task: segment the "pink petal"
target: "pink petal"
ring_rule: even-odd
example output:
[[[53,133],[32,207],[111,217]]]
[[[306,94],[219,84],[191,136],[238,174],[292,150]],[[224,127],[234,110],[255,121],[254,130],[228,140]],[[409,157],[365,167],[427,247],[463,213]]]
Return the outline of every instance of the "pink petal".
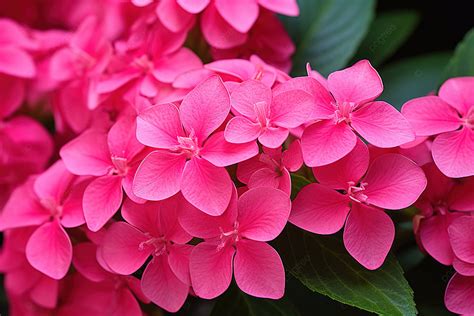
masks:
[[[328,165],[313,168],[313,172],[318,182],[325,186],[341,190],[347,190],[350,182],[358,183],[367,170],[369,165],[369,151],[366,145],[362,141],[358,139],[356,145],[352,151],[341,159]]]
[[[179,116],[179,112],[177,108],[174,104],[163,104],[152,107],[138,115],[137,119],[137,137],[140,142],[145,145],[157,148],[171,148],[179,144],[178,139],[179,136],[184,136],[183,128],[182,127]]]
[[[204,67],[209,70],[217,73],[221,75],[221,77],[231,77],[230,80],[239,82],[244,81],[244,83],[250,79],[252,79],[255,73],[255,66],[249,60],[239,59],[224,59],[222,60],[217,60],[207,64]]]
[[[143,232],[148,233],[154,236],[161,235],[160,226],[160,216],[162,203],[160,202],[147,201],[146,203],[140,204],[136,203],[129,199],[126,199],[122,206],[121,213],[126,222],[137,228]]]
[[[136,131],[137,127],[136,120],[134,116],[124,116],[117,121],[111,128],[109,131],[107,139],[111,155],[121,158],[126,158],[128,163],[145,147],[139,143],[136,137]]]
[[[303,158],[302,153],[301,144],[300,140],[295,140],[289,145],[287,150],[282,153],[282,163],[289,171],[294,172],[301,168],[303,164]]]
[[[258,0],[258,3],[262,6],[269,10],[283,15],[292,16],[298,16],[299,14],[299,10],[298,5],[296,0],[288,0],[284,1],[276,0]]]
[[[189,285],[185,284],[179,280],[170,268],[165,254],[154,258],[147,266],[143,274],[141,284],[143,292],[152,302],[169,312],[176,312],[182,307],[187,297],[189,290]]]
[[[474,94],[472,90],[472,86],[474,85],[474,77],[459,77],[449,79],[441,86],[438,94],[440,98],[448,103],[457,110],[463,115],[467,114],[470,109],[474,103]]]
[[[116,222],[109,227],[101,246],[101,250],[103,258],[107,264],[114,272],[125,275],[131,274],[138,270],[145,262],[155,249],[154,247],[143,246],[143,243],[150,239],[145,234],[127,223],[121,222]]]
[[[474,217],[468,216],[462,216],[453,220],[448,229],[449,236],[452,247],[455,254],[458,258],[462,260],[467,262],[474,263],[474,235],[472,234],[472,230],[474,226]]]
[[[83,208],[83,200],[84,192],[90,182],[87,179],[74,185],[67,197],[62,206],[62,210],[61,225],[67,228],[76,227],[80,226],[85,223],[84,213]]]
[[[26,255],[29,262],[34,268],[54,279],[62,279],[68,271],[72,260],[72,247],[71,242],[67,234],[57,221],[53,221],[44,224],[37,229],[31,236],[26,247]]]
[[[149,73],[144,75],[139,84],[139,91],[142,96],[149,98],[154,98],[157,96],[158,92],[159,83],[157,79]]]
[[[280,190],[274,188],[264,187],[260,187],[250,190],[242,194],[238,201],[238,212],[239,231],[241,235],[247,238],[259,241],[269,241],[277,237],[281,232],[285,226],[291,209],[291,202],[287,194]]]
[[[334,124],[332,120],[324,120],[313,124],[306,128],[302,135],[301,142],[303,155],[306,165],[313,167],[327,165],[340,159],[346,155],[355,147],[357,140],[356,136],[347,124],[343,123],[339,124]]]
[[[380,101],[376,101],[367,104],[353,112],[351,125],[366,141],[378,147],[385,148],[395,147],[415,140],[415,134],[411,126],[405,118],[392,106],[385,102]]]
[[[182,8],[191,13],[196,14],[202,11],[209,4],[210,0],[177,0],[177,2]]]
[[[100,282],[104,280],[110,276],[99,264],[96,258],[97,246],[90,242],[82,242],[75,245],[73,252],[73,257],[72,261],[75,268],[85,277],[90,280],[94,282]]]
[[[469,177],[462,182],[457,184],[453,189],[450,194],[449,201],[450,208],[454,210],[463,211],[470,211],[474,210],[474,194],[471,193],[474,192],[474,177]]]
[[[359,203],[354,203],[347,219],[343,237],[345,246],[349,253],[361,264],[369,270],[374,270],[380,267],[383,263],[390,249],[394,239],[395,233],[394,224],[388,215],[382,210]]]
[[[17,77],[26,78],[32,78],[36,75],[36,71],[34,63],[30,55],[29,55],[24,51],[18,48],[11,46],[2,46],[0,49],[0,72],[5,74]]]
[[[437,215],[422,220],[419,227],[420,239],[424,249],[435,259],[441,263],[447,265],[451,265],[453,261],[454,255],[449,239],[448,230],[449,225],[454,218],[450,216]]]
[[[184,127],[189,133],[194,132],[198,139],[202,142],[224,122],[230,110],[230,102],[229,95],[221,79],[217,76],[213,76],[201,83],[188,94],[184,99],[180,107],[180,116]]]
[[[304,187],[298,194],[294,201],[289,220],[291,223],[305,230],[319,234],[332,234],[340,230],[343,226],[350,209],[348,197],[341,194],[334,190],[319,184],[313,183]]]
[[[189,269],[189,258],[192,251],[193,247],[192,245],[185,244],[181,245],[179,244],[175,244],[170,248],[168,256],[168,262],[171,269],[176,276],[181,282],[190,286],[191,284]]]
[[[193,20],[193,15],[185,10],[178,4],[176,0],[164,0],[159,2],[156,8],[156,12],[160,20],[164,26],[168,29],[173,32],[179,32],[185,29],[190,26]]]
[[[57,305],[59,293],[59,283],[58,281],[45,276],[42,276],[40,279],[30,291],[29,295],[34,302],[39,305],[46,308],[54,309]]]
[[[275,93],[273,97],[273,101],[271,105],[271,115],[270,119],[272,123],[285,128],[294,128],[304,123],[306,123],[313,111],[314,105],[314,100],[312,96],[304,91],[303,90],[295,89],[296,90],[287,91],[277,94]]]
[[[256,297],[278,299],[283,296],[285,287],[285,272],[282,261],[276,250],[266,243],[243,239],[237,243],[237,249],[234,261],[234,273],[236,282],[241,290],[248,294]]]
[[[237,116],[232,118],[227,124],[225,130],[225,139],[229,142],[233,143],[238,144],[244,143],[256,140],[260,134],[262,129],[259,123],[256,123],[251,121],[245,117],[241,116]]]
[[[461,124],[460,117],[454,108],[437,96],[427,96],[413,99],[405,103],[402,108],[402,113],[410,123],[416,133],[417,136],[428,136],[451,131],[458,129]]]
[[[142,316],[142,311],[140,306],[137,300],[130,290],[124,287],[120,289],[116,295],[117,299],[117,305],[116,309],[112,312],[111,316],[119,316],[123,315],[138,316]]]
[[[259,150],[256,142],[250,142],[235,144],[229,142],[224,139],[224,132],[217,132],[210,137],[206,142],[200,153],[201,157],[202,157],[217,167],[223,167],[235,164],[248,159],[257,155]]]
[[[342,70],[331,73],[328,77],[328,87],[337,102],[353,102],[357,104],[362,104],[375,99],[382,93],[383,89],[382,81],[376,70],[372,66],[368,60],[362,60],[349,67]]]
[[[231,1],[221,0],[215,0],[215,6],[220,15],[235,29],[239,32],[243,33],[247,33],[253,25],[257,19],[259,12],[259,7],[256,0],[251,0]]]
[[[49,65],[49,71],[53,80],[58,81],[66,81],[75,79],[78,75],[76,57],[73,51],[68,47],[66,47],[59,50],[52,55]]]
[[[0,109],[0,117],[2,118],[6,117],[10,115],[15,111],[16,111],[23,101],[25,96],[25,84],[24,80],[9,76],[0,74],[0,97],[2,101],[2,106]]]
[[[107,136],[104,132],[90,130],[85,132],[62,147],[60,151],[60,155],[69,171],[75,174],[82,175],[91,175],[98,176],[105,175],[111,169],[112,163],[110,159],[110,155],[107,142]]]
[[[437,136],[434,141],[432,147],[432,153],[434,161],[440,170],[448,177],[455,178],[464,177],[474,175],[474,165],[472,162],[472,157],[474,157],[474,130],[465,127],[460,130],[446,133]]]
[[[453,268],[459,273],[466,276],[474,276],[474,263],[471,263],[465,262],[456,257],[455,257],[453,261]]]
[[[90,230],[95,232],[102,228],[112,217],[120,207],[123,198],[122,181],[122,177],[113,175],[111,176],[105,176],[97,178],[90,183],[85,190],[83,200],[84,217],[88,227]]]
[[[289,132],[289,130],[285,128],[277,127],[267,127],[265,131],[258,137],[259,142],[264,146],[270,148],[276,148],[282,145],[284,141],[288,138]]]
[[[34,188],[35,192],[40,199],[49,199],[55,201],[60,204],[66,192],[70,187],[75,176],[70,173],[66,168],[62,160],[59,160],[37,177],[34,184]]]
[[[272,101],[272,93],[271,89],[260,81],[254,80],[245,81],[232,91],[231,98],[232,108],[242,115],[252,120],[256,120],[257,116],[255,104],[261,102],[265,102],[266,107],[269,108]]]
[[[261,154],[250,159],[243,161],[238,164],[237,169],[236,175],[238,180],[243,183],[247,184],[252,174],[259,170],[263,168],[267,168],[269,166],[268,165],[260,160]]]
[[[248,185],[249,189],[261,187],[263,187],[278,188],[280,184],[280,174],[269,168],[263,168],[259,170],[258,170],[254,173],[253,173],[248,182]]]
[[[180,191],[182,176],[186,160],[184,156],[165,151],[154,151],[147,156],[140,165],[136,173],[133,185],[133,192],[139,197],[150,200],[161,200],[169,197]]]
[[[409,206],[415,202],[424,190],[427,184],[426,178],[422,169],[415,164],[414,162],[403,156],[398,154],[387,154],[376,158],[370,166],[366,176],[362,181],[367,183],[364,193],[367,197],[367,203],[388,209],[401,209]]]
[[[445,296],[444,300],[447,308],[452,312],[457,314],[468,315],[472,315],[474,312],[474,307],[472,303],[474,300],[474,277],[470,277],[459,275],[461,274],[456,273],[451,279],[448,284],[446,289]]]
[[[186,200],[202,211],[210,215],[215,216],[220,215],[224,212],[228,205],[232,194],[232,182],[225,168],[217,167],[206,160],[195,157],[186,163],[183,173],[183,179],[187,179],[181,183],[181,191]]]
[[[190,257],[190,272],[193,289],[198,297],[209,299],[215,298],[220,295],[229,287],[232,277],[232,262],[235,251],[233,247],[225,247],[218,249],[216,244],[205,242],[203,242],[194,247]]]
[[[175,53],[174,53],[161,58],[157,61],[155,61],[154,65],[153,76],[161,82],[168,83],[173,83],[176,78],[182,73],[197,69],[201,69],[203,65],[199,57],[190,50],[186,48],[182,48]],[[173,2],[175,0],[170,0]]]
[[[179,194],[172,197],[162,201],[160,201],[159,224],[158,226],[160,235],[164,236],[167,239],[172,241],[176,244],[184,244],[190,241],[192,238],[181,226],[178,221],[178,216],[184,202],[185,204],[186,202],[184,198]]]

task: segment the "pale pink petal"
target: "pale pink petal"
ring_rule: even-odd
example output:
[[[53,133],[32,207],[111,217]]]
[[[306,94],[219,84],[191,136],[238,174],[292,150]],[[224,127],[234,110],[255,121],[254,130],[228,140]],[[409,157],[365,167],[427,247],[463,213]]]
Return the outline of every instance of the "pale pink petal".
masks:
[[[422,220],[419,227],[420,239],[424,249],[435,259],[441,263],[447,265],[451,265],[453,261],[454,255],[449,239],[448,230],[449,225],[452,220],[450,216],[437,215]]]
[[[234,28],[238,31],[242,33],[247,33],[256,21],[259,14],[259,8],[258,4],[256,0],[245,0],[235,1],[219,0],[215,0],[215,6],[220,15]]]
[[[242,194],[238,201],[238,213],[239,231],[241,235],[247,238],[259,241],[269,241],[277,237],[281,232],[285,226],[291,209],[291,202],[288,195],[282,191],[274,188],[264,187],[260,187],[250,190]]]
[[[30,55],[29,55],[24,51],[18,48],[11,46],[2,46],[0,49],[0,72],[5,74],[17,77],[26,78],[32,78],[36,75],[36,71],[34,62]]]
[[[72,260],[72,247],[71,242],[67,234],[57,221],[53,221],[44,224],[37,229],[31,236],[26,247],[26,256],[30,264],[36,269],[54,279],[61,279],[66,275]]]
[[[112,165],[110,158],[110,154],[107,142],[107,134],[100,131],[91,131],[93,130],[85,132],[62,147],[60,151],[60,155],[69,171],[75,174],[82,175],[91,175],[98,176],[105,175],[111,169]]]
[[[463,115],[467,114],[469,110],[474,104],[474,93],[472,88],[474,84],[474,77],[460,77],[448,79],[440,88],[439,93],[439,97],[448,103],[457,110]]]
[[[248,142],[256,140],[261,133],[262,129],[259,123],[253,122],[245,117],[241,116],[237,116],[232,118],[227,124],[225,130],[224,136],[227,141],[232,143],[239,144]]]
[[[191,284],[189,269],[189,259],[193,246],[186,244],[180,245],[182,244],[175,244],[170,248],[168,256],[168,262],[171,269],[176,276],[181,282],[190,286]]]
[[[444,300],[447,308],[452,312],[458,314],[467,315],[465,316],[474,314],[474,306],[472,303],[474,300],[474,277],[470,277],[459,275],[461,274],[456,273],[451,279],[448,284],[446,290]]]
[[[184,127],[189,133],[194,132],[200,142],[202,142],[224,122],[230,110],[230,102],[229,95],[221,79],[217,76],[213,76],[200,84],[189,93],[184,99],[180,107],[180,116]]]
[[[336,161],[348,154],[355,146],[357,141],[357,137],[353,132],[348,125],[343,123],[339,124],[334,124],[332,120],[324,120],[313,124],[306,128],[302,135],[301,142],[303,157],[306,164],[311,167],[314,167],[326,165]]]
[[[258,114],[256,111],[256,104],[261,102],[265,102],[265,107],[269,108],[272,101],[272,93],[271,89],[260,81],[254,80],[245,81],[232,91],[231,98],[232,108],[239,113],[252,120],[256,120]]]
[[[129,164],[134,157],[145,147],[139,143],[136,137],[136,131],[137,127],[136,120],[134,116],[124,116],[117,121],[111,128],[109,131],[107,139],[111,155],[120,158],[126,158]]]
[[[435,139],[432,146],[432,153],[434,161],[440,170],[448,177],[455,178],[464,177],[474,175],[474,165],[473,161],[474,153],[474,130],[465,127],[460,130],[438,135]]]
[[[164,151],[154,151],[147,156],[140,165],[136,173],[133,185],[133,192],[139,197],[150,200],[161,200],[169,197],[179,192],[181,185],[181,181],[186,159],[182,155]]]
[[[395,147],[415,140],[415,134],[410,124],[394,107],[385,102],[380,101],[376,101],[367,104],[352,113],[352,117],[351,126],[368,142],[378,147],[385,148]]]
[[[424,190],[427,184],[426,178],[422,169],[415,164],[414,162],[403,156],[398,154],[386,154],[375,159],[370,166],[366,176],[361,182],[367,183],[363,194],[367,196],[367,203],[388,209],[401,209],[409,206],[415,202]]]
[[[111,176],[105,176],[97,178],[90,183],[85,190],[83,200],[84,217],[88,227],[90,230],[95,232],[102,228],[112,217],[120,207],[123,198],[122,179],[120,176],[113,175]]]
[[[150,237],[148,237],[142,232],[127,223],[121,222],[116,222],[110,226],[106,233],[105,237],[101,246],[101,250],[103,258],[107,264],[114,272],[125,275],[132,274],[142,266],[155,249],[153,246],[148,246],[144,244]]]
[[[461,121],[459,115],[456,110],[440,98],[436,96],[427,96],[413,99],[405,103],[402,108],[402,113],[406,118],[413,128],[417,136],[428,136],[451,131],[458,129],[461,125]]]
[[[270,119],[272,123],[285,128],[294,128],[304,123],[306,123],[313,111],[314,105],[314,100],[312,96],[304,91],[299,89],[298,89],[278,93],[274,93],[273,100],[271,106],[271,112]]]
[[[202,11],[209,4],[210,0],[177,0],[177,2],[182,8],[191,13],[196,14]]]
[[[341,190],[347,190],[350,182],[358,183],[361,178],[367,171],[369,164],[369,151],[366,145],[362,141],[358,139],[355,147],[351,152],[339,160],[328,165],[313,168],[313,173],[316,178],[322,185]]]
[[[304,187],[298,194],[293,203],[292,209],[289,220],[293,224],[305,230],[319,234],[332,234],[340,230],[343,226],[350,209],[349,206],[349,198],[341,194],[334,190],[319,184],[314,183]]]
[[[206,142],[200,153],[201,157],[207,160],[217,167],[223,167],[235,164],[248,159],[257,155],[259,150],[256,142],[249,142],[236,144],[228,142],[224,137],[224,132],[219,132],[212,135]]]
[[[295,140],[289,145],[287,150],[282,153],[282,162],[283,166],[289,170],[289,171],[294,172],[301,168],[303,164],[303,158],[302,153],[301,144],[300,140]]]
[[[229,287],[232,277],[232,262],[235,251],[233,247],[228,247],[218,248],[217,244],[203,242],[194,247],[190,257],[190,272],[193,289],[197,296],[206,299],[211,299],[220,295]]]
[[[32,300],[37,304],[43,307],[54,309],[57,305],[59,293],[59,283],[57,280],[50,278],[46,276],[42,276],[40,279],[30,291],[29,295]]]
[[[77,270],[85,277],[90,280],[94,282],[101,282],[111,275],[101,267],[96,258],[97,246],[91,242],[82,242],[75,245],[73,249],[73,257],[72,262],[76,270]]]
[[[236,283],[243,292],[256,297],[278,299],[283,296],[285,287],[285,271],[281,259],[276,250],[266,243],[243,239],[237,243],[237,249],[234,261],[234,272]]]
[[[142,277],[141,286],[144,294],[154,303],[169,312],[176,312],[182,307],[187,297],[189,290],[189,285],[185,284],[178,279],[171,269],[168,263],[167,256],[163,255],[152,258],[154,259],[147,265]]]
[[[173,83],[176,78],[181,74],[189,71],[202,68],[202,63],[198,56],[190,50],[186,48],[182,48],[175,53],[165,56],[154,62],[153,76],[161,82],[168,83]],[[170,0],[173,2],[175,0]]]
[[[156,12],[162,24],[168,29],[173,32],[179,32],[184,30],[192,24],[193,20],[193,15],[185,10],[178,4],[176,0],[161,0],[156,8]]]
[[[382,93],[383,89],[382,81],[378,73],[372,66],[368,60],[362,60],[349,67],[342,70],[331,73],[328,77],[328,87],[337,102],[353,102],[357,104],[361,104],[376,99]]]
[[[299,10],[298,5],[296,0],[287,0],[283,1],[279,0],[258,0],[258,3],[262,6],[271,11],[281,14],[291,16],[298,16],[299,14]]]
[[[181,191],[186,200],[202,211],[213,216],[220,215],[224,212],[228,205],[232,194],[232,182],[225,168],[217,167],[206,160],[196,157],[187,162],[182,176],[187,181],[183,181],[181,185]]]
[[[343,236],[345,246],[349,253],[361,264],[369,270],[374,270],[380,267],[383,263],[390,249],[394,239],[395,233],[394,224],[388,215],[382,210],[359,203],[354,203],[347,219]]]
[[[472,232],[474,225],[474,217],[470,216],[461,216],[461,217],[454,219],[448,228],[448,231],[451,245],[456,256],[460,259],[467,262],[474,263],[474,235]]]
[[[258,137],[259,142],[264,146],[270,148],[276,148],[282,145],[284,141],[288,138],[289,132],[289,130],[285,128],[277,127],[267,127],[263,133]]]

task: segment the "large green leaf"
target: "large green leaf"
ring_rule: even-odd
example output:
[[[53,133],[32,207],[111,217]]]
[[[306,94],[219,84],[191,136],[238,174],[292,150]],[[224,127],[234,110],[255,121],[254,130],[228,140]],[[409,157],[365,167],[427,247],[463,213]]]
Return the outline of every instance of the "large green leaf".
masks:
[[[396,11],[378,14],[371,24],[367,35],[362,42],[353,60],[368,59],[375,66],[379,65],[394,54],[397,49],[402,45],[413,31],[418,23],[419,17],[415,11],[403,10],[405,11]]]
[[[446,78],[452,77],[463,76],[474,76],[474,29],[471,29],[466,35],[462,41],[457,45],[455,52],[453,56],[450,60],[446,69]]]
[[[370,271],[364,268],[348,254],[339,238],[332,236],[321,236],[305,232],[292,226],[288,226],[276,242],[276,246],[284,262],[287,271],[298,279],[312,291],[320,293],[345,304],[382,315],[417,315],[412,290],[404,277],[403,271],[394,256],[390,254],[382,267],[374,271]]]
[[[451,53],[433,53],[435,54],[424,55],[406,59],[389,65],[382,69],[380,73],[384,84],[384,91],[380,99],[388,102],[398,109],[407,101],[413,98],[427,95],[428,93],[436,91],[443,80],[445,66],[450,57]]]
[[[353,55],[367,31],[373,16],[375,4],[375,0],[299,0],[300,14],[297,18],[282,17],[285,26],[296,45],[297,50],[294,59],[294,74],[305,74],[305,62],[310,62],[313,68],[326,75],[333,71],[344,67]]]

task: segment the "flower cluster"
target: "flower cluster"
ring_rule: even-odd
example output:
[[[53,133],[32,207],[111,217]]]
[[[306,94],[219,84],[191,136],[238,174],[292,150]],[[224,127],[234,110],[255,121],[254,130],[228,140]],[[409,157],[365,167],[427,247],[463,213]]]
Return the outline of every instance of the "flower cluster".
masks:
[[[367,59],[324,77],[308,67],[308,76],[293,78],[287,75],[294,47],[275,14],[298,15],[297,1],[135,0],[128,1],[52,1],[46,22],[36,17],[24,17],[25,27],[12,19],[0,19],[0,229],[4,236],[0,262],[12,315],[143,315],[140,305],[153,303],[170,312],[179,311],[189,295],[211,300],[225,292],[233,278],[241,291],[256,297],[279,299],[285,294],[285,270],[279,254],[270,244],[289,223],[315,234],[333,234],[343,229],[344,246],[352,257],[369,270],[381,267],[394,241],[395,225],[385,210],[400,210],[415,204],[421,210],[414,227],[422,248],[441,263],[454,266],[457,272],[447,288],[446,305],[454,312],[472,314],[474,274],[474,241],[470,232],[474,227],[474,200],[471,193],[474,187],[474,78],[451,78],[441,88],[439,94],[409,101],[400,113],[388,103],[377,100],[383,90],[382,80]],[[291,202],[293,172],[314,176],[315,182],[304,187]],[[213,61],[204,64],[202,43],[211,47],[203,50]],[[56,22],[70,30],[52,29]],[[8,7],[12,17],[18,8]],[[65,14],[72,6],[74,14]]]

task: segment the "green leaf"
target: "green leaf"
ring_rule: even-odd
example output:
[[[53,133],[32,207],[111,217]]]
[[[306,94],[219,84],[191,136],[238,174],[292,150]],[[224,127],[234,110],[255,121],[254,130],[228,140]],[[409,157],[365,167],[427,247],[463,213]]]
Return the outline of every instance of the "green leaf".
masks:
[[[234,284],[227,292],[218,299],[212,311],[211,316],[219,316],[223,315],[230,316],[240,316],[244,315],[255,316],[280,316],[293,315],[298,316],[299,313],[293,304],[285,298],[279,300],[263,299],[250,296],[244,293]]]
[[[382,267],[374,271],[367,270],[358,263],[347,253],[342,242],[334,236],[321,236],[305,232],[290,225],[276,241],[276,245],[288,272],[298,279],[311,290],[325,295],[339,302],[382,315],[417,315],[412,290],[404,277],[402,269],[394,256],[390,254]]]
[[[367,31],[374,13],[375,0],[299,0],[300,13],[299,17],[282,17],[285,26],[296,45],[296,53],[293,59],[294,63],[293,67],[295,75],[306,74],[305,64],[310,61],[312,67],[325,75],[346,65],[355,52]]]
[[[389,65],[382,69],[380,72],[384,85],[384,91],[379,99],[390,103],[399,110],[405,102],[413,98],[423,96],[435,91],[443,81],[443,70],[450,57],[451,53],[433,53],[435,54],[424,55],[406,59]]]
[[[474,76],[474,29],[471,29],[465,36],[463,40],[458,44],[456,48],[453,56],[450,60],[447,66],[445,74],[446,78],[464,76]]]
[[[396,11],[378,14],[370,26],[369,32],[362,42],[353,60],[368,59],[375,67],[379,65],[394,54],[398,48],[402,45],[417,26],[419,19],[418,14],[414,11],[405,10],[403,11]]]
[[[291,196],[292,201],[295,197],[296,197],[297,193],[305,186],[311,183],[312,182],[300,174],[290,173],[292,185]]]

